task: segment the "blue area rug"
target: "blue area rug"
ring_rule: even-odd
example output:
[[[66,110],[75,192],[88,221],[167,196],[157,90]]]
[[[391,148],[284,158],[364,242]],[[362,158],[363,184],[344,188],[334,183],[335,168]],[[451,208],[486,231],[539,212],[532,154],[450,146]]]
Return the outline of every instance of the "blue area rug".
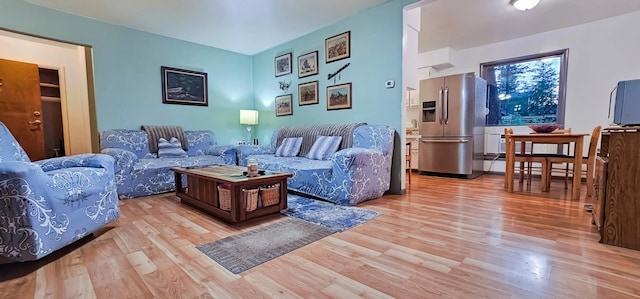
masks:
[[[307,221],[316,224],[320,225],[335,231],[343,231],[351,228],[382,215],[382,213],[372,210],[362,208],[347,206],[343,206],[319,200],[312,199],[296,195],[288,194],[288,209],[282,212],[282,214]]]

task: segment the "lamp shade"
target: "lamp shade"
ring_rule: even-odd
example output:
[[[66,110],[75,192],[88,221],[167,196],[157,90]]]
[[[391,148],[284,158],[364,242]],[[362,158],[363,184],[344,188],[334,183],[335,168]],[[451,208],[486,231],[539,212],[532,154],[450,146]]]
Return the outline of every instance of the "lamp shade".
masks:
[[[533,8],[541,1],[539,0],[511,0],[511,3],[516,9],[524,11],[524,10],[528,10]]]
[[[249,125],[254,125],[258,124],[258,111],[254,110],[240,110],[240,124]]]

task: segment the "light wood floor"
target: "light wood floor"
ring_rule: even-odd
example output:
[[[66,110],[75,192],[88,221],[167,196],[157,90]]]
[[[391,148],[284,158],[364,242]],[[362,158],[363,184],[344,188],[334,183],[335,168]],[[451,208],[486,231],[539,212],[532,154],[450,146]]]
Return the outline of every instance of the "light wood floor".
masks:
[[[257,298],[266,297],[289,298],[369,297],[426,298],[443,297],[470,298],[620,298],[640,296],[640,251],[601,244],[588,212],[583,209],[584,201],[571,201],[562,181],[553,182],[550,194],[539,192],[539,182],[535,182],[531,192],[517,191],[511,194],[503,191],[503,176],[485,175],[473,180],[420,176],[414,174],[407,195],[385,197],[363,203],[360,207],[382,211],[384,215],[350,230],[333,235],[237,275],[232,274],[198,251],[195,246],[282,220],[281,215],[234,227],[229,226],[180,203],[172,194],[125,200],[121,200],[122,218],[114,224],[96,234],[95,238],[83,240],[38,262],[0,265],[0,298]]]

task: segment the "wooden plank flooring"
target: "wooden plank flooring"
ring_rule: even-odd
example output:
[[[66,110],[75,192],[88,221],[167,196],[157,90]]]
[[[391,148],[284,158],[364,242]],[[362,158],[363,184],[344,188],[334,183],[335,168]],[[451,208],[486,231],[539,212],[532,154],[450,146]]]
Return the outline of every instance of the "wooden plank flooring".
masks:
[[[562,181],[552,182],[551,193],[540,192],[539,182],[535,182],[529,193],[516,184],[516,193],[505,193],[502,176],[486,175],[470,180],[413,175],[407,194],[388,196],[363,203],[359,206],[383,212],[382,216],[350,230],[333,235],[237,275],[232,274],[196,249],[196,245],[209,242],[282,220],[284,216],[273,216],[233,227],[180,203],[173,193],[121,201],[121,219],[89,238],[84,239],[37,262],[0,265],[0,298],[349,298],[356,297],[379,298],[625,298],[640,297],[640,252],[598,243],[599,237],[591,223],[591,214],[583,209],[584,201],[572,201]]]

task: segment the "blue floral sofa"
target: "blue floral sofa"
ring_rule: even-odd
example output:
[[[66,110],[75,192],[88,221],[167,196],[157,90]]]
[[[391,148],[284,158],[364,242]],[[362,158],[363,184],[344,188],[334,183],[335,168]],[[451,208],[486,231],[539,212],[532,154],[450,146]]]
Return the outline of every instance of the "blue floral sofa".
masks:
[[[395,130],[389,126],[381,125],[353,124],[341,125],[329,124],[282,128],[273,133],[270,144],[262,146],[238,146],[238,165],[245,166],[249,158],[256,160],[260,169],[292,173],[293,175],[288,181],[287,189],[309,195],[342,205],[355,205],[363,201],[380,197],[389,189],[390,185],[393,145]],[[306,155],[317,137],[317,136],[342,136],[342,141],[340,147],[328,160],[316,160],[307,158]],[[303,137],[303,142],[299,155],[292,157],[281,157],[275,155],[276,151],[286,137]]]
[[[83,154],[31,162],[28,156],[4,124],[0,123],[0,263],[31,261],[39,259],[93,232],[120,217],[119,206],[114,177],[114,161],[111,156],[99,154]]]
[[[183,131],[188,142],[187,157],[158,158],[157,153],[150,153],[148,133],[142,130],[113,129],[101,132],[101,153],[107,154],[115,158],[115,176],[118,195],[122,198],[132,198],[168,192],[175,190],[175,181],[174,174],[169,168],[174,167],[185,167],[218,164],[236,164],[236,151],[234,146],[218,146],[215,134],[211,130]]]

